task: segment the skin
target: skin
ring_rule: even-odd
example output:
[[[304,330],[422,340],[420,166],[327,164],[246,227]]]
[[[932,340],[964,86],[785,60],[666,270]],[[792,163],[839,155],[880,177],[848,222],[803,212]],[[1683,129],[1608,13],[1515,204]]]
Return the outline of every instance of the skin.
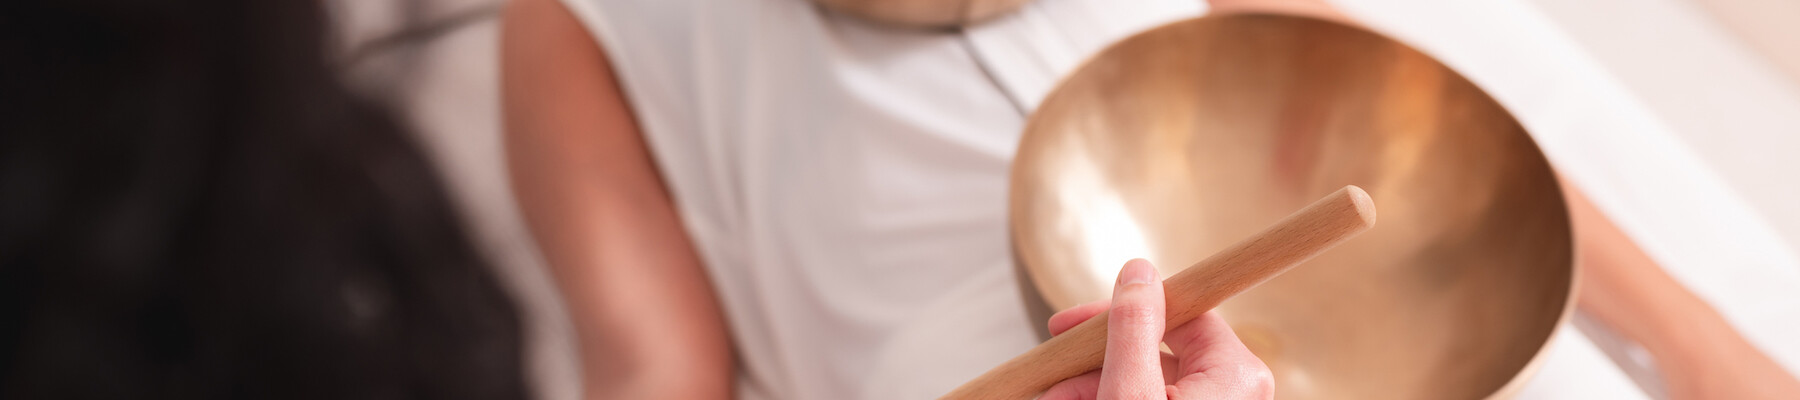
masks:
[[[1642,346],[1655,358],[1670,399],[1772,399],[1791,398],[1800,393],[1800,381],[1739,334],[1716,310],[1683,286],[1658,265],[1581,193],[1566,185],[1578,252],[1577,261],[1583,268],[1577,306]]]
[[[1274,394],[1273,375],[1266,365],[1245,346],[1220,316],[1213,311],[1165,332],[1166,308],[1161,278],[1150,262],[1135,258],[1125,264],[1116,283],[1112,299],[1085,304],[1054,314],[1049,321],[1050,333],[1059,334],[1104,311],[1109,311],[1107,349],[1102,368],[1058,383],[1045,392],[1041,400],[1133,399],[1271,399]],[[1166,343],[1172,352],[1161,352],[1159,345]]]
[[[1578,307],[1643,346],[1657,361],[1670,399],[1789,399],[1800,392],[1800,380],[1740,335],[1714,308],[1678,282],[1640,248],[1575,187],[1564,184],[1577,247],[1577,262],[1583,267],[1577,297]],[[1268,12],[1310,16],[1355,25],[1354,21],[1320,0],[1210,0],[1212,13]],[[1105,397],[1107,383],[1099,384],[1100,398],[1162,398],[1149,391],[1138,397]],[[1159,380],[1140,376],[1141,383],[1114,383],[1123,386],[1156,384]],[[1094,398],[1084,382],[1081,390],[1069,398]],[[1082,306],[1057,314],[1082,314]],[[1260,398],[1216,395],[1207,394],[1206,398]],[[1097,311],[1087,313],[1080,320],[1096,315]],[[1167,398],[1180,398],[1171,390]],[[1092,379],[1084,375],[1073,380]],[[1052,330],[1058,326],[1053,316]],[[1113,348],[1109,346],[1109,364]]]
[[[532,234],[551,267],[576,327],[586,398],[730,398],[734,373],[732,344],[718,302],[602,48],[561,4],[553,0],[514,0],[503,16],[501,63],[505,143],[514,192]],[[1669,276],[1571,186],[1570,204],[1584,276],[1580,281],[1579,307],[1642,344],[1659,360],[1672,399],[1753,399],[1800,393],[1800,383],[1736,332],[1716,311]],[[1163,334],[1160,281],[1119,285],[1113,300],[1072,308],[1050,318],[1051,331],[1058,333],[1111,308],[1108,358],[1104,369],[1066,381],[1046,393],[1047,399],[1140,398],[1269,398],[1274,384],[1265,366],[1245,349],[1221,318],[1213,313]],[[1345,17],[1318,0],[1214,0],[1214,13],[1273,11],[1345,21]],[[1147,268],[1148,262],[1133,261],[1126,270]],[[1174,353],[1161,353],[1155,343],[1168,343]]]
[[[734,374],[731,344],[718,302],[678,216],[602,48],[561,4],[553,0],[514,0],[505,11],[502,35],[502,88],[506,152],[514,193],[530,229],[553,272],[574,323],[583,370],[584,394],[589,399],[729,398]]]

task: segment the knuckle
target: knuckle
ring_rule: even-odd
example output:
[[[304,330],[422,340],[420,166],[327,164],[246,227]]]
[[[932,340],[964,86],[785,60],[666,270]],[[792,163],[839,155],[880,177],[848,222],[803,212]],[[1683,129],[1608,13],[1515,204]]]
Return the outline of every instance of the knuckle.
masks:
[[[1069,385],[1064,384],[1060,384],[1050,388],[1037,398],[1039,400],[1073,400],[1080,399],[1080,393],[1076,389]]]
[[[1258,375],[1249,388],[1254,398],[1265,399],[1273,399],[1275,391],[1275,383],[1273,375],[1268,370],[1264,369],[1260,375]]]
[[[1146,304],[1115,304],[1110,311],[1110,319],[1120,322],[1133,325],[1146,325],[1155,323],[1160,321],[1163,317],[1157,308],[1152,305]]]
[[[1274,397],[1275,383],[1272,371],[1260,362],[1248,363],[1235,367],[1231,373],[1241,392],[1245,395],[1240,398],[1269,399]]]

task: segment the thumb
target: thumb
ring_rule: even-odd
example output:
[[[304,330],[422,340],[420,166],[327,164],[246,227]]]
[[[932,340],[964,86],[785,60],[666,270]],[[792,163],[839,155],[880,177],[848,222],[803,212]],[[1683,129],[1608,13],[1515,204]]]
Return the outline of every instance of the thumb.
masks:
[[[1161,353],[1159,345],[1165,331],[1165,301],[1162,283],[1157,271],[1149,262],[1141,259],[1133,259],[1125,264],[1119,275],[1108,316],[1108,336],[1104,363],[1101,372],[1099,399],[1166,399],[1164,375],[1161,370]]]

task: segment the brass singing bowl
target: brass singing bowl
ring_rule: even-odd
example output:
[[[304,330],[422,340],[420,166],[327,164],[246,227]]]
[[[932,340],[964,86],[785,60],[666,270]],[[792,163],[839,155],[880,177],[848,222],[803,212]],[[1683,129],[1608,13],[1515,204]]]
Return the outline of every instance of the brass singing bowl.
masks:
[[[1369,31],[1321,20],[1273,15],[1228,15],[1179,21],[1130,37],[1102,51],[1062,82],[1029,118],[1011,176],[1011,223],[1016,252],[1045,300],[1057,310],[1108,297],[1116,270],[1130,257],[1147,257],[1169,276],[1340,187],[1353,184],[1368,190],[1380,212],[1379,222],[1367,233],[1218,307],[1243,341],[1273,369],[1277,398],[1443,399],[1505,397],[1525,380],[1553,332],[1570,313],[1574,270],[1570,225],[1553,170],[1520,124],[1471,82],[1417,50]]]

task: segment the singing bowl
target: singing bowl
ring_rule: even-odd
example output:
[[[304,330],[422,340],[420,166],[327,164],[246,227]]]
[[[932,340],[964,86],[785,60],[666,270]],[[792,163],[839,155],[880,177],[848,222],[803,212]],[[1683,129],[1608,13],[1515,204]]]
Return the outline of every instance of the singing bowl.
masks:
[[[1010,218],[1016,252],[1044,299],[1057,310],[1108,297],[1115,272],[1129,257],[1149,258],[1167,277],[1344,185],[1359,185],[1370,193],[1379,211],[1379,222],[1368,232],[1218,307],[1245,344],[1274,371],[1277,398],[1449,399],[1505,397],[1526,379],[1554,331],[1570,314],[1574,271],[1570,222],[1553,170],[1522,126],[1477,86],[1421,52],[1372,32],[1323,20],[1273,15],[1227,15],[1179,21],[1130,37],[1104,50],[1063,80],[1029,118],[1011,176]]]

